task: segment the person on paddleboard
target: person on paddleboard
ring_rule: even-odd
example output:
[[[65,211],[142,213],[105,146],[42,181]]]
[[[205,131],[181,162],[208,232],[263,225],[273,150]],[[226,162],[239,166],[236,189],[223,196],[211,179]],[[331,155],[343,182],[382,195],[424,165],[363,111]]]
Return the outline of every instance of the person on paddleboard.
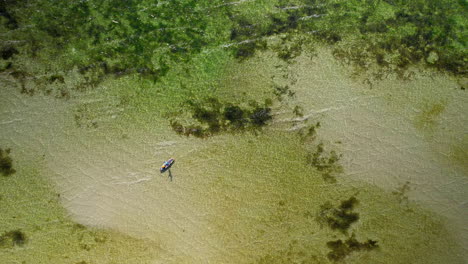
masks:
[[[175,162],[176,161],[172,158],[164,162],[160,169],[160,172],[163,173],[171,168],[172,166]]]

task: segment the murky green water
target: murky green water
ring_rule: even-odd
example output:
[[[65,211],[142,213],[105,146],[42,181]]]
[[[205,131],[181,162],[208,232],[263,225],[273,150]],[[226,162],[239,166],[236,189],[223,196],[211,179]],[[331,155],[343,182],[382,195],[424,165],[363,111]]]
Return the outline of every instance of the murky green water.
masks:
[[[362,43],[350,36],[346,23],[357,23],[353,15],[362,13],[369,17],[365,29],[370,30],[381,18],[398,30],[405,29],[408,18],[397,12],[413,15],[406,5],[389,1],[370,1],[375,13],[364,12],[360,2],[316,3],[312,1],[250,1],[205,3],[201,1],[121,3],[86,1],[73,4],[74,12],[68,13],[71,6],[47,1],[34,1],[26,5],[2,3],[3,68],[0,78],[0,143],[2,163],[0,178],[0,263],[418,263],[464,263],[467,259],[468,234],[464,227],[467,217],[466,117],[462,114],[467,110],[466,80],[459,60],[440,54],[437,38],[428,64],[416,58],[425,54],[420,44],[413,44],[413,55],[391,49],[382,59],[378,50],[360,54],[362,60],[353,57]],[[463,25],[456,4],[442,7],[429,1],[419,1],[441,12],[452,11],[456,34]],[[378,43],[386,43],[380,34],[396,37],[391,28],[386,32],[361,30],[362,36]],[[171,157],[176,159],[171,178],[159,172],[160,163]],[[177,121],[188,136],[178,135],[173,124]],[[330,17],[343,17],[343,24],[337,25]],[[423,32],[433,32],[424,23],[419,26]],[[425,18],[429,21],[440,19],[436,14]],[[32,10],[48,10],[42,15]]]

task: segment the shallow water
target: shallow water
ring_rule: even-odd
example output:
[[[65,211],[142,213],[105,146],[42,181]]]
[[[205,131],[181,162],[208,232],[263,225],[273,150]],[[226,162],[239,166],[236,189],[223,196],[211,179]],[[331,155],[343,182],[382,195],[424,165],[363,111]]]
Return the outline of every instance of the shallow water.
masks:
[[[288,69],[298,81],[290,88],[296,92],[295,96],[274,107],[277,114],[271,126],[256,136],[250,132],[199,139],[175,136],[162,116],[146,110],[159,108],[153,103],[146,105],[135,96],[127,106],[116,107],[116,96],[121,91],[116,83],[138,85],[139,80],[126,78],[105,83],[95,91],[78,94],[68,101],[59,100],[44,96],[24,96],[6,82],[7,89],[2,89],[2,144],[12,148],[19,172],[14,176],[19,182],[24,173],[20,166],[34,160],[32,167],[41,166],[40,177],[52,183],[60,197],[57,201],[64,207],[72,220],[90,227],[108,229],[152,243],[160,249],[156,255],[137,263],[237,263],[305,261],[328,263],[326,242],[343,236],[319,225],[314,219],[319,206],[326,201],[338,202],[354,195],[360,200],[360,221],[350,229],[361,240],[376,239],[381,247],[375,252],[354,253],[346,259],[350,262],[406,263],[462,263],[461,246],[467,240],[463,228],[466,173],[462,163],[433,149],[446,149],[445,143],[455,145],[464,128],[463,122],[446,122],[452,118],[447,114],[463,110],[465,97],[447,95],[443,100],[447,106],[439,119],[449,124],[450,137],[434,141],[428,140],[424,128],[419,128],[416,119],[418,112],[402,108],[410,96],[389,100],[388,94],[379,87],[372,90],[347,76],[345,71],[325,50],[312,58],[302,57]],[[291,128],[292,106],[300,104],[311,122],[321,121],[316,141],[324,141],[327,149],[334,149],[343,154],[344,173],[337,175],[338,183],[326,183],[317,171],[305,164],[304,159],[315,143],[304,143]],[[263,57],[243,63],[244,68],[234,65],[225,73],[229,80],[241,78],[245,89],[259,89],[254,93],[265,94],[269,86],[257,86],[264,73],[248,71],[257,64],[274,73],[276,60],[265,53]],[[158,172],[158,160],[176,157],[172,181]],[[391,193],[408,181],[411,190],[400,195]],[[431,98],[432,90],[426,90],[412,98]],[[60,258],[52,252],[51,263],[60,263]],[[449,89],[453,82],[437,77]],[[217,91],[228,99],[231,90]],[[81,127],[74,117],[77,112],[81,114]],[[428,136],[442,137],[435,131]],[[137,244],[134,250],[145,250]],[[98,126],[86,125],[91,120]],[[421,85],[428,83],[422,76]],[[404,117],[404,110],[412,114]],[[411,103],[418,106],[419,100]]]
[[[312,60],[304,60],[290,70],[297,75],[298,82],[296,88],[298,98],[305,98],[299,102],[304,105],[305,112],[317,120],[323,120],[321,130],[323,137],[332,142],[338,139],[341,144],[334,144],[344,155],[342,162],[345,167],[344,177],[362,180],[389,190],[395,190],[408,182],[411,190],[408,194],[410,198],[418,201],[449,218],[455,226],[453,229],[466,248],[468,239],[468,232],[461,232],[468,215],[467,204],[468,194],[466,190],[468,171],[466,165],[466,158],[461,150],[467,147],[466,129],[467,117],[459,114],[468,111],[468,99],[455,78],[434,72],[415,69],[417,73],[410,82],[392,79],[376,83],[371,89],[361,84],[359,79],[355,80],[340,74],[344,69],[325,55]],[[433,108],[440,105],[444,109],[431,115],[427,113]],[[310,75],[310,72],[319,72],[318,76]]]
[[[377,81],[372,68],[357,75],[355,65],[345,65],[333,55],[333,48],[310,38],[314,31],[301,34],[294,28],[292,40],[284,33],[261,36],[256,27],[267,27],[271,14],[283,16],[290,10],[303,10],[307,5],[277,7],[273,1],[218,2],[214,7],[201,3],[196,9],[188,5],[174,13],[186,11],[195,18],[204,9],[208,31],[201,37],[194,33],[190,42],[212,40],[198,52],[176,53],[177,49],[184,48],[185,35],[176,33],[188,20],[172,21],[177,27],[163,27],[177,42],[166,55],[164,46],[151,53],[122,51],[117,56],[128,57],[128,63],[165,66],[146,57],[160,54],[170,70],[155,80],[133,72],[111,72],[121,57],[107,61],[110,72],[97,79],[89,72],[81,73],[76,65],[92,59],[93,43],[77,40],[62,51],[47,49],[36,57],[18,56],[12,62],[26,73],[5,69],[0,74],[0,149],[9,149],[15,174],[0,177],[0,263],[68,263],[79,264],[102,263],[464,263],[468,260],[467,203],[467,118],[464,114],[468,106],[463,77],[428,69],[422,65],[409,65],[407,81],[393,72]],[[271,99],[272,119],[262,129],[223,131],[203,139],[177,135],[170,125],[172,119],[191,125],[196,123],[186,102],[192,100],[204,102],[209,97],[247,109],[251,100],[261,103]],[[110,22],[111,28],[136,30],[117,17],[106,17],[95,12],[101,8],[93,4],[91,13],[99,26]],[[230,48],[265,40],[270,48],[236,58]],[[301,56],[288,60],[279,58],[278,47],[292,49],[301,40]],[[231,23],[244,16],[256,23],[242,26],[238,38],[232,38]],[[159,164],[171,157],[177,160],[169,175],[159,173]],[[354,199],[358,201],[339,214],[336,209]],[[1,33],[18,38],[24,28]],[[20,231],[26,239],[14,240],[10,231]],[[329,215],[339,219],[340,228],[334,228]],[[385,3],[381,12],[391,13],[393,7]],[[341,226],[354,215],[358,215],[346,229]],[[141,7],[158,10],[162,4]],[[310,158],[319,155],[324,160],[312,162]],[[344,246],[333,251],[331,245],[340,244]],[[322,17],[308,15],[307,20]],[[124,13],[126,7],[115,7]]]

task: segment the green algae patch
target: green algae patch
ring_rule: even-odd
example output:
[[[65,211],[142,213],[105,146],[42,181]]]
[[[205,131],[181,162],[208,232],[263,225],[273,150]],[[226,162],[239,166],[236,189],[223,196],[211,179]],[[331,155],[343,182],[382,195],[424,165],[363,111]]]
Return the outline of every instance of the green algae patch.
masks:
[[[0,263],[15,263],[19,261],[23,263],[77,263],[81,262],[92,263],[107,263],[111,262],[128,263],[148,263],[158,257],[159,248],[154,241],[137,239],[115,231],[86,227],[72,221],[60,204],[60,194],[55,193],[53,186],[46,181],[42,170],[36,169],[42,166],[34,162],[19,162],[17,177],[1,178],[0,193],[2,200],[0,207],[2,214],[2,221],[0,225]]]

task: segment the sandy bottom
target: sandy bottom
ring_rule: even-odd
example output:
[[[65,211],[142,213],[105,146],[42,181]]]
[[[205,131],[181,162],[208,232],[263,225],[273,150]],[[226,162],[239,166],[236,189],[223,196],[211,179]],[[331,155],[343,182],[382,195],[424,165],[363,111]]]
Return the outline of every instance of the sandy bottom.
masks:
[[[447,218],[453,231],[468,250],[468,231],[465,227],[468,216],[468,173],[466,148],[468,150],[468,116],[461,114],[468,111],[468,96],[455,79],[445,75],[432,72],[418,72],[410,81],[388,80],[378,82],[371,87],[363,84],[362,79],[351,79],[348,72],[342,67],[326,52],[321,52],[322,56],[312,59],[301,59],[297,65],[292,66],[290,70],[298,81],[293,90],[297,92],[298,104],[303,106],[306,114],[313,120],[321,121],[321,136],[331,142],[344,156],[341,162],[345,168],[343,177],[361,180],[395,192],[405,185],[409,187],[407,194],[409,198],[424,205]]]
[[[319,138],[343,155],[344,174],[339,177],[339,189],[323,181],[319,175],[303,165],[304,150],[296,137],[285,131],[284,123],[275,124],[263,136],[245,135],[226,135],[204,140],[175,136],[163,119],[147,114],[134,123],[124,107],[120,109],[105,92],[113,88],[105,84],[97,90],[82,94],[68,101],[39,96],[27,97],[18,93],[17,89],[5,82],[0,103],[2,132],[0,142],[16,151],[13,157],[23,160],[43,158],[47,179],[51,180],[61,197],[60,201],[73,220],[87,226],[111,229],[133,237],[150,240],[162,248],[161,255],[151,263],[251,263],[261,255],[288,254],[280,249],[300,245],[296,256],[316,250],[315,263],[327,263],[325,241],[336,237],[319,228],[313,220],[303,217],[310,211],[314,212],[323,201],[352,195],[362,189],[363,209],[360,236],[381,238],[383,257],[388,260],[397,256],[408,263],[419,263],[411,257],[433,252],[422,263],[439,263],[444,260],[443,246],[439,251],[432,248],[431,236],[451,237],[432,224],[431,216],[418,209],[400,206],[391,193],[409,182],[408,199],[442,216],[445,225],[464,247],[468,249],[468,231],[463,225],[468,217],[467,169],[463,161],[466,138],[467,117],[462,115],[468,108],[467,97],[449,77],[429,74],[407,82],[391,81],[378,83],[371,89],[347,77],[347,73],[325,51],[319,56],[311,60],[302,58],[288,70],[298,81],[290,87],[297,95],[288,102],[292,106],[301,105],[311,122],[320,121]],[[172,180],[158,171],[160,163],[170,157],[176,158]],[[366,260],[376,264],[381,256],[371,255],[349,260],[354,263]],[[460,263],[468,258],[457,251],[449,262]],[[408,251],[403,243],[412,239],[421,247]],[[430,226],[437,231],[423,239]],[[276,118],[292,118],[285,114]],[[388,220],[387,227],[379,227]],[[298,169],[289,170],[291,164]]]

